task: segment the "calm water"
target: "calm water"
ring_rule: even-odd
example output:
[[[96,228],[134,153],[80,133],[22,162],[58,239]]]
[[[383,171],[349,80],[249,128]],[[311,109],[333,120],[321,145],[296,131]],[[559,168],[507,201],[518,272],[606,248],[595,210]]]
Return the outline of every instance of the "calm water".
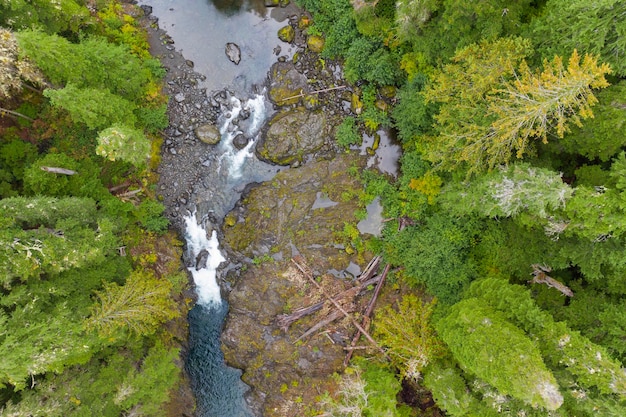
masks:
[[[209,91],[218,90],[228,86],[239,92],[249,91],[252,85],[262,83],[271,64],[275,62],[277,57],[274,50],[278,46],[281,50],[280,55],[288,55],[292,52],[290,46],[277,39],[277,31],[286,24],[287,15],[295,13],[293,8],[265,8],[262,0],[142,0],[141,3],[153,6],[153,14],[159,18],[159,26],[166,31],[175,41],[175,48],[195,63],[194,69],[208,78],[203,85]],[[230,42],[237,44],[241,50],[241,61],[237,66],[225,56],[225,45]]]

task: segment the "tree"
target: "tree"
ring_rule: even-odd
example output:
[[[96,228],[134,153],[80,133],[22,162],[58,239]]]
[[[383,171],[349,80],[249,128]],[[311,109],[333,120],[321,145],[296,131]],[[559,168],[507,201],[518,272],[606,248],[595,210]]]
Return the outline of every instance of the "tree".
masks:
[[[460,215],[475,214],[487,217],[515,217],[524,213],[542,219],[547,219],[560,209],[564,208],[567,202],[574,195],[574,189],[562,181],[562,174],[545,168],[534,167],[525,163],[516,163],[482,175],[469,182],[463,183],[450,183],[441,194],[440,200],[445,208]]]
[[[624,59],[626,52],[626,4],[619,0],[548,0],[543,14],[531,22],[529,36],[533,38],[542,57],[549,58],[577,49],[587,54],[593,54],[599,56],[601,60],[610,64],[617,74],[623,77],[626,73],[626,63]]]
[[[117,242],[113,234],[114,222],[97,214],[96,203],[92,199],[82,198],[33,198],[17,197],[2,200],[0,204],[0,268],[3,286],[9,289],[15,280],[25,281],[47,274],[54,275],[73,268],[79,268],[103,262],[106,254],[114,248]]]
[[[77,32],[84,25],[88,24],[91,19],[89,11],[86,6],[73,0],[61,0],[57,2],[53,2],[46,0],[8,0],[0,3],[0,20],[3,26],[11,27],[16,30],[37,27],[51,33],[69,31]]]
[[[37,85],[44,85],[43,76],[30,60],[24,57],[19,57],[18,43],[13,33],[6,29],[0,28],[0,99],[8,98],[21,91],[25,82],[30,82]]]
[[[430,363],[442,355],[443,348],[429,322],[434,309],[435,301],[427,303],[410,294],[403,297],[398,306],[398,311],[393,310],[390,306],[386,306],[376,312],[374,323],[375,327],[373,335],[380,344],[388,348],[387,352],[395,364],[401,371],[404,377],[418,381],[424,368]]]
[[[564,367],[576,378],[576,383],[585,388],[596,388],[603,394],[619,394],[623,400],[626,396],[626,373],[619,362],[611,358],[607,351],[601,346],[594,344],[577,332],[569,329],[565,323],[555,321],[550,314],[540,309],[532,299],[527,289],[518,285],[513,285],[501,279],[484,279],[473,283],[465,295],[470,299],[474,298],[479,305],[488,305],[492,308],[504,314],[506,318],[517,325],[537,341],[538,346],[547,363],[553,368]]]
[[[421,145],[428,159],[442,168],[453,169],[465,163],[469,174],[474,173],[509,162],[512,156],[522,158],[531,139],[540,139],[545,142],[548,134],[553,132],[560,138],[569,130],[568,123],[581,125],[581,119],[592,117],[591,106],[598,102],[591,89],[609,86],[604,76],[611,72],[607,64],[598,65],[595,58],[587,55],[581,60],[576,51],[572,53],[566,70],[560,57],[544,62],[544,70],[540,73],[531,70],[523,59],[529,53],[527,41],[516,39],[502,39],[490,44],[485,42],[459,51],[454,58],[454,63],[445,66],[425,92],[427,102],[440,102],[440,112],[435,117],[439,135]]]
[[[556,410],[563,404],[563,397],[554,376],[545,365],[539,351],[535,345],[522,331],[512,324],[500,313],[491,309],[476,299],[465,299],[452,307],[447,316],[438,322],[436,326],[439,334],[461,366],[496,388],[501,394],[513,396],[535,407],[542,407],[548,410]]]
[[[129,162],[136,166],[144,166],[149,155],[151,147],[150,141],[146,138],[142,131],[122,125],[114,125],[100,132],[98,136],[98,146],[96,149],[96,153],[112,161],[119,159]]]
[[[133,103],[121,97],[110,92],[106,89],[85,88],[81,88],[73,84],[68,84],[64,88],[56,90],[48,89],[44,91],[44,95],[50,99],[52,104],[66,110],[75,122],[84,123],[89,129],[100,129],[116,124],[125,124],[132,127],[137,119],[133,113],[136,107]]]
[[[171,284],[168,280],[157,278],[147,273],[135,272],[127,279],[125,284],[121,286],[114,283],[105,283],[102,291],[97,292],[99,303],[94,306],[90,317],[86,322],[87,328],[96,330],[102,334],[109,336],[114,334],[121,329],[139,335],[148,335],[153,333],[160,324],[177,316],[178,312],[175,304],[170,297]]]

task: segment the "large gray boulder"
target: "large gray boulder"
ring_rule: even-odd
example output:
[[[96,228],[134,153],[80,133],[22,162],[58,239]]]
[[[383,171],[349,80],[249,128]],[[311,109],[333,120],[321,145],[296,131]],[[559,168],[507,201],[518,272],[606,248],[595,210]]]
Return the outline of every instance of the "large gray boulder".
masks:
[[[278,165],[289,165],[303,160],[304,156],[315,152],[323,147],[331,129],[323,112],[319,111],[312,112],[302,108],[279,113],[270,121],[269,126],[256,148],[257,155],[259,158]]]
[[[292,63],[288,62],[278,62],[273,65],[270,70],[269,97],[271,101],[277,105],[282,106],[290,105],[296,103],[309,91],[309,87],[307,77],[297,71]]]
[[[203,142],[207,144],[213,145],[219,143],[221,136],[219,130],[215,125],[211,124],[205,124],[201,125],[195,129],[195,134],[198,139]]]

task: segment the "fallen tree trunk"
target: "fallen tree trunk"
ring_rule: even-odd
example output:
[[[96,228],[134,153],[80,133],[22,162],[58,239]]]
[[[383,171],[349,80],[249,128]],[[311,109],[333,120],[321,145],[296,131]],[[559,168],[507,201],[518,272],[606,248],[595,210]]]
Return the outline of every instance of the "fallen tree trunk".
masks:
[[[296,321],[320,310],[328,302],[325,300],[313,304],[309,306],[297,309],[289,314],[284,314],[277,317],[276,323],[283,331],[287,331],[290,326]],[[357,286],[344,291],[334,296],[333,299],[338,301],[346,297],[352,291],[356,288],[359,290],[355,296],[366,290],[369,286],[377,284],[382,277],[377,275],[361,283]]]
[[[382,353],[386,357],[387,357],[386,353],[360,324],[335,300],[330,296],[326,292],[320,284],[316,282],[312,274],[304,262],[304,260],[301,256],[292,257],[292,262],[300,271],[335,307],[342,314],[352,322],[352,323],[370,343]]]
[[[381,290],[388,273],[390,269],[390,264],[387,264],[381,277],[377,284],[373,295],[369,302],[363,317],[362,322],[363,327],[369,330],[369,326],[371,321],[371,315],[373,311],[376,301]],[[355,347],[357,343],[361,336],[361,330],[359,329],[356,333],[351,342],[351,347]],[[354,351],[353,349],[348,351],[344,360],[344,366],[348,365],[350,361]]]
[[[67,175],[72,176],[70,175],[74,175],[78,172],[72,170],[59,167],[55,167],[41,166],[40,168],[44,171],[59,174]]]

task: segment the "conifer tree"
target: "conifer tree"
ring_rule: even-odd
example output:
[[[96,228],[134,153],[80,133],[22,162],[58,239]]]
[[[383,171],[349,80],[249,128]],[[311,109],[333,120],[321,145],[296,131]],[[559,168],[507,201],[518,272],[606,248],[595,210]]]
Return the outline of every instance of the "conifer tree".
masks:
[[[428,101],[441,103],[439,114],[435,117],[439,136],[427,141],[421,145],[428,159],[443,168],[455,168],[465,163],[469,173],[479,172],[509,162],[512,157],[523,158],[530,141],[539,139],[545,142],[549,133],[562,137],[569,129],[569,123],[581,126],[581,120],[593,116],[591,108],[597,101],[591,89],[609,86],[604,76],[612,71],[607,64],[598,65],[596,59],[587,55],[581,60],[577,52],[573,51],[566,69],[560,57],[544,62],[543,72],[532,71],[523,59],[528,53],[524,41],[505,39],[490,44],[485,42],[464,49],[455,54],[454,63],[446,65],[425,93]]]
[[[91,316],[86,323],[87,328],[98,330],[101,334],[109,336],[120,330],[125,330],[138,335],[147,335],[153,333],[158,325],[177,316],[176,306],[170,297],[171,283],[165,279],[159,279],[147,273],[135,272],[126,280],[124,285],[120,286],[114,283],[106,283],[103,290],[98,292],[99,303],[94,305]]]

